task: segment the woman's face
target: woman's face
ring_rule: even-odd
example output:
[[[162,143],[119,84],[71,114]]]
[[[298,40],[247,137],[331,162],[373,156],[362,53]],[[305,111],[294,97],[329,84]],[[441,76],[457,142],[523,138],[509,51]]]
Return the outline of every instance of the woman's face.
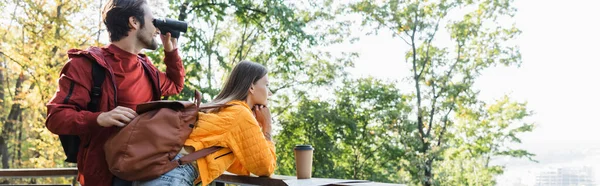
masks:
[[[260,79],[250,87],[249,94],[250,98],[254,104],[261,105],[267,105],[268,101],[268,97],[272,95],[272,94],[268,87],[269,83],[267,74],[265,76]]]

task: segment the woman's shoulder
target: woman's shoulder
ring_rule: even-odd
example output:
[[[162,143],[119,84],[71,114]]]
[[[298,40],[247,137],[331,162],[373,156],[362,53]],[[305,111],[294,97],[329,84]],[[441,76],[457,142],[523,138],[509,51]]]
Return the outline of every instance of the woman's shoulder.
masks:
[[[247,103],[243,101],[234,100],[226,103],[227,106],[223,109],[226,110],[230,110],[239,111],[244,110],[251,111],[251,110]]]
[[[207,119],[205,120],[211,120],[208,118],[213,118],[212,120],[219,120],[223,122],[234,122],[242,120],[246,120],[250,121],[253,120],[254,116],[249,106],[245,102],[241,101],[232,101],[225,103],[229,106],[222,107],[215,112],[209,112],[205,113],[201,112],[199,116]]]
[[[236,101],[231,101],[226,104],[231,106],[226,106],[226,107],[222,109],[220,113],[224,114],[231,115],[234,117],[243,117],[241,118],[249,117],[253,117],[252,114],[250,107],[244,102],[235,100]]]
[[[238,112],[246,110],[250,111],[250,109],[248,105],[244,102],[240,101],[230,101],[224,104],[226,106],[217,106],[219,107],[215,109],[217,110],[211,109],[201,110],[201,112],[205,112],[209,114],[213,114],[220,115],[229,113],[234,112]],[[207,104],[206,103],[205,108],[212,107],[216,106],[217,105]]]

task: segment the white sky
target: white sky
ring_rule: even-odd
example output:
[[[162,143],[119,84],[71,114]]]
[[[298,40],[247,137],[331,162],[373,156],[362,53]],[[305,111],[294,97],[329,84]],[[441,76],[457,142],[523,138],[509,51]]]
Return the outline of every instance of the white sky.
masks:
[[[521,50],[523,63],[521,67],[509,67],[493,68],[483,73],[476,85],[481,91],[481,99],[492,100],[506,94],[519,101],[528,101],[528,107],[536,113],[531,119],[538,125],[534,132],[522,136],[524,148],[528,149],[541,157],[561,151],[569,151],[573,149],[584,149],[588,147],[600,147],[599,121],[600,115],[597,108],[600,103],[600,82],[600,66],[597,55],[600,38],[599,20],[600,16],[600,0],[516,0],[517,13],[516,20],[517,27],[523,31],[518,40]],[[359,76],[373,76],[385,79],[398,79],[406,76],[405,72],[398,69],[405,69],[403,42],[392,38],[388,35],[384,35],[363,37],[357,44],[361,56],[352,72]],[[498,182],[502,185],[510,183],[518,177],[525,183],[531,184],[532,177],[517,172],[529,171],[526,167],[529,163],[509,163],[507,173],[511,182]],[[600,156],[596,155],[595,158],[583,160],[579,164],[596,164],[596,172],[600,172]],[[539,163],[545,166],[545,161]],[[572,161],[572,165],[578,164]]]

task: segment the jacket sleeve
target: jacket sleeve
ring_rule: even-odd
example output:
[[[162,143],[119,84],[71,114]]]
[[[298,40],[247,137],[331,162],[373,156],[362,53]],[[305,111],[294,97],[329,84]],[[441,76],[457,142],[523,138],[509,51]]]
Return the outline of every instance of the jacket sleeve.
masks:
[[[87,111],[87,105],[90,101],[89,91],[92,83],[91,70],[91,64],[81,56],[77,58],[73,58],[65,65],[61,71],[56,92],[47,105],[47,113],[46,126],[52,133],[64,135],[80,135],[89,133],[97,128],[101,128],[97,122],[97,118],[100,112],[91,112]]]
[[[178,94],[183,90],[184,84],[185,70],[183,66],[182,61],[178,53],[178,49],[174,49],[173,51],[169,52],[165,52],[164,62],[166,65],[166,72],[158,72],[159,74],[160,87],[162,94],[162,96],[166,96]]]
[[[244,108],[239,113],[234,121],[238,125],[234,125],[235,129],[230,133],[231,137],[229,139],[231,144],[229,145],[237,159],[228,170],[233,173],[245,175],[254,174],[258,176],[269,176],[274,173],[276,166],[276,156],[275,147],[273,143],[265,138],[258,123],[250,111],[250,110]]]
[[[250,172],[244,168],[244,167],[241,163],[239,159],[236,158],[232,164],[227,170],[228,172],[233,173],[239,175],[243,175],[248,176]]]

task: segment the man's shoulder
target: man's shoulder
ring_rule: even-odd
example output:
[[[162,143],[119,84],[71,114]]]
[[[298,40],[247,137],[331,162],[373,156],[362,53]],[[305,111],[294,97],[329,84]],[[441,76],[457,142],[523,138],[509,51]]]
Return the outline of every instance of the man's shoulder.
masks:
[[[86,66],[90,66],[90,58],[89,54],[85,51],[77,49],[70,49],[68,53],[68,59],[67,63],[68,65],[73,67],[73,66],[77,67]]]
[[[106,51],[105,50],[106,47],[98,47],[92,46],[86,49],[81,49],[77,48],[69,49],[67,52],[69,58],[82,57],[84,57],[92,55],[97,55],[99,58],[101,55],[105,55]]]
[[[105,60],[105,56],[107,55],[106,47],[97,47],[93,46],[86,49],[80,49],[76,48],[70,49],[67,52],[69,60],[69,62],[73,65],[82,65],[89,66],[91,61],[95,61],[99,62]],[[101,66],[102,66],[106,65],[101,63],[100,62]]]

